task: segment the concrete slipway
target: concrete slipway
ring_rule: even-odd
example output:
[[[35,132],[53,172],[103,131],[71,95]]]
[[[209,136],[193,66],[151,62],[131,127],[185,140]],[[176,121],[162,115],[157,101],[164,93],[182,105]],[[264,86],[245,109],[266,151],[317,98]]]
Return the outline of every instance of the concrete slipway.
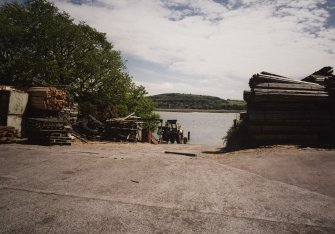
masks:
[[[0,233],[7,233],[335,233],[335,150],[302,149],[291,147],[280,147],[250,150],[227,154],[216,154],[218,148],[193,145],[106,144],[76,144],[70,147],[48,147],[24,145],[0,145]],[[196,153],[198,157],[164,154],[166,150]]]

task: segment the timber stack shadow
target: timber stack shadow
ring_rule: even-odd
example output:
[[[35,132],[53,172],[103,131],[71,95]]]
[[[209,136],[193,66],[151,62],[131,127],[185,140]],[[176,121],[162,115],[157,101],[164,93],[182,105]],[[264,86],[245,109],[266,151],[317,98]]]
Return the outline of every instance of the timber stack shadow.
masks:
[[[240,114],[240,120],[233,130],[230,138],[228,138],[226,148],[228,150],[234,150],[265,145],[286,144],[294,144],[304,146],[334,146],[335,140],[335,112],[334,108],[335,100],[335,78],[332,67],[325,67],[300,81],[266,72],[253,75],[249,82],[250,91],[244,91],[244,99],[247,103],[247,111]]]

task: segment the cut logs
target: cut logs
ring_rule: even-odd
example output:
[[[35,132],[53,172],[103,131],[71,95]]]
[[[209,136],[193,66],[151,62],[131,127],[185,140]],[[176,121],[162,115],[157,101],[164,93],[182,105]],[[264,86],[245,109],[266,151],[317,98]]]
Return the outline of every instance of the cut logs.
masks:
[[[34,87],[29,89],[28,90],[30,107],[34,109],[43,110],[53,110],[60,111],[64,109],[67,105],[67,92],[61,89],[58,89],[54,87]]]

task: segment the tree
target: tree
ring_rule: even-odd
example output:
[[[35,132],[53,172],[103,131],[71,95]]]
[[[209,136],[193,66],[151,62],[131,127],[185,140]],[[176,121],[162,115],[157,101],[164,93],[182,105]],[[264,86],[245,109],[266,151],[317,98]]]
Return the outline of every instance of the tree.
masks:
[[[55,85],[68,85],[79,103],[82,113],[95,115],[100,119],[122,115],[126,115],[134,111],[139,115],[145,117],[151,116],[154,108],[153,104],[145,97],[146,93],[143,86],[136,86],[127,72],[123,61],[120,52],[114,49],[112,44],[106,39],[106,35],[92,28],[83,22],[75,24],[68,14],[60,11],[52,4],[44,0],[28,0],[25,4],[7,3],[0,7],[0,79],[2,84],[13,84],[17,78],[28,77],[37,77]]]

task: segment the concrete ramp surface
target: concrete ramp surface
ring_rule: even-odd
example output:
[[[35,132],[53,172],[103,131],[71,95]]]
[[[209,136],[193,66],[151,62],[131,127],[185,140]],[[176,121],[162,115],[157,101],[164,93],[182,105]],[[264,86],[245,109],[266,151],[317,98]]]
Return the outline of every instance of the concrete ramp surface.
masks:
[[[249,151],[233,154],[208,154],[202,153],[217,149],[203,146],[185,145],[112,144],[82,144],[69,147],[50,147],[19,145],[0,145],[0,232],[7,233],[19,232],[28,233],[81,233],[85,232],[92,233],[335,233],[335,197],[332,189],[323,188],[335,184],[334,170],[335,151],[278,149],[267,156],[267,151]],[[165,154],[164,151],[180,151],[194,153],[198,157],[184,157],[179,155]],[[306,169],[294,174],[289,167],[290,159],[293,164],[301,165]],[[317,186],[319,180],[323,186]],[[307,155],[304,162],[303,155]],[[280,170],[280,166],[287,169]]]

